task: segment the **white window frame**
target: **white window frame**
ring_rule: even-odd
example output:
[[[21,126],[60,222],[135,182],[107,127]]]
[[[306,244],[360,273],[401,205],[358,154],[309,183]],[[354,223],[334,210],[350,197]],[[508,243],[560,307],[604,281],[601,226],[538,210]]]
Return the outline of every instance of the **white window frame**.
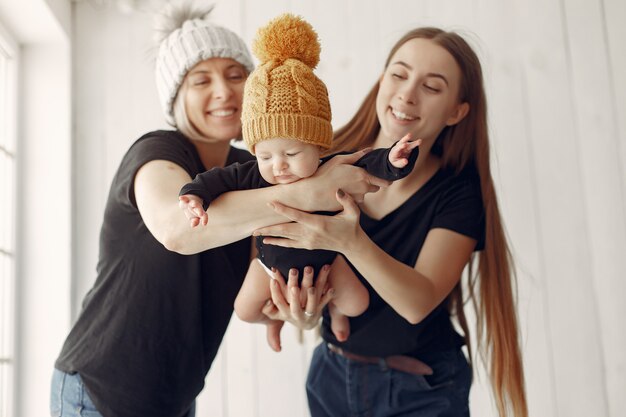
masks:
[[[0,23],[0,417],[14,416],[16,399],[15,351],[16,343],[16,236],[17,212],[16,208],[17,160],[17,121],[18,51],[17,44]]]

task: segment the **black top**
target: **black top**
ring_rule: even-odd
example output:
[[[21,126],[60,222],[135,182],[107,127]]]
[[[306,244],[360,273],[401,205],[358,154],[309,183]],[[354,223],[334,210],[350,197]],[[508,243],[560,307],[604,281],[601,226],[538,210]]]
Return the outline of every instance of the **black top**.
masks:
[[[189,194],[196,195],[202,198],[205,210],[214,199],[227,191],[254,189],[272,186],[260,174],[257,161],[253,160],[243,164],[235,164],[222,168],[214,168],[208,171],[197,175],[195,179],[181,189],[180,195]],[[312,250],[283,247],[263,244],[263,237],[258,237],[255,242],[258,252],[257,256],[267,268],[276,267],[285,278],[290,268],[295,268],[299,270],[299,279],[302,280],[304,267],[312,266],[316,274],[324,265],[332,263],[336,256],[336,252],[325,250]],[[414,148],[409,158],[409,162],[404,168],[396,168],[389,161],[390,148],[384,149],[375,149],[366,154],[353,164],[363,168],[372,175],[391,181],[403,178],[412,171],[419,153],[419,147]],[[324,157],[319,164],[323,164],[337,154]],[[326,212],[318,212],[318,214],[335,214]]]
[[[440,170],[401,206],[377,221],[361,213],[360,224],[369,237],[383,250],[404,264],[414,267],[428,232],[435,228],[445,228],[478,240],[476,251],[484,248],[484,216],[479,177],[474,169],[469,168],[458,175],[448,170]],[[326,311],[324,315],[322,334],[324,339],[354,353],[371,356],[387,356],[401,354],[418,357],[428,353],[460,346],[464,343],[463,338],[454,330],[444,301],[420,323],[412,325],[397,313],[382,299],[354,267],[354,271],[369,291],[370,303],[367,311],[357,317],[350,317],[350,337],[343,343],[337,341],[330,328],[330,320]]]
[[[167,250],[148,231],[137,209],[133,189],[135,176],[140,167],[152,160],[168,160],[182,167],[192,178],[205,169],[193,144],[180,133],[171,131],[156,131],[143,136],[133,144],[124,157],[113,180],[105,211],[100,237],[100,251],[95,284],[85,297],[81,314],[66,340],[55,365],[59,370],[70,373],[78,372],[98,410],[106,417],[180,417],[189,407],[203,387],[205,377],[215,356],[233,311],[233,303],[245,275],[250,254],[249,239],[187,257]],[[251,157],[248,152],[231,147],[227,163],[248,161]]]

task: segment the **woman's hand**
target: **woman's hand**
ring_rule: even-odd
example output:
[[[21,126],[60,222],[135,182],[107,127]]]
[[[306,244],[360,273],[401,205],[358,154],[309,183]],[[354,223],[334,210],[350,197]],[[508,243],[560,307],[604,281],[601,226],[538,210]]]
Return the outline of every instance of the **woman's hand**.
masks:
[[[263,243],[285,247],[309,249],[322,249],[331,250],[346,254],[353,249],[363,232],[359,224],[360,211],[353,198],[345,193],[341,189],[336,192],[336,199],[344,210],[333,216],[318,215],[305,212],[289,207],[277,202],[272,203],[274,210],[293,222],[279,224],[262,228],[253,232],[253,236],[268,236],[263,239]]]
[[[308,330],[314,328],[319,321],[323,309],[333,297],[334,289],[328,289],[327,285],[330,266],[326,264],[319,272],[315,285],[313,285],[314,270],[310,267],[305,267],[301,288],[298,284],[298,269],[291,269],[286,284],[280,272],[274,270],[274,278],[270,281],[271,299],[266,304],[262,311],[269,319],[287,321],[301,329]],[[273,338],[278,338],[277,346],[280,346],[279,335],[273,334]],[[271,336],[268,332],[268,341]]]
[[[331,211],[340,210],[341,206],[337,204],[333,195],[337,189],[341,189],[352,197],[356,202],[362,202],[365,194],[378,191],[382,187],[388,187],[391,182],[371,175],[361,168],[352,165],[371,149],[365,149],[348,155],[337,155],[321,166],[313,176],[307,179],[299,181],[293,185],[301,187],[301,194],[312,196],[311,207],[301,207],[310,211]],[[327,204],[321,208],[320,204]]]

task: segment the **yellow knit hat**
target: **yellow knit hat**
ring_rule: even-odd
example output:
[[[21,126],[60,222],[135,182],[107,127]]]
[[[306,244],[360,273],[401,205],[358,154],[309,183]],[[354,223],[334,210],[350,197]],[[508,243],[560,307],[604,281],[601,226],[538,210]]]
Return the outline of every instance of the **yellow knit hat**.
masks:
[[[326,149],[330,148],[332,141],[331,111],[326,85],[312,72],[318,63],[321,49],[317,34],[309,23],[297,16],[290,14],[283,14],[258,30],[253,46],[253,52],[260,59],[260,64],[249,76],[245,84],[242,114],[242,135],[250,151],[254,154],[254,145],[261,141],[274,138],[289,138],[320,146]]]

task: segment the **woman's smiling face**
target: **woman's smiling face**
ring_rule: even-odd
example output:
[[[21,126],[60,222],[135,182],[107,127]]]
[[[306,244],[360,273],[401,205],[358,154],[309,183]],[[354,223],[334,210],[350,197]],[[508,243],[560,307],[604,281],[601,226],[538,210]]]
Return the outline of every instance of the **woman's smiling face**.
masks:
[[[458,123],[467,113],[469,106],[459,101],[459,93],[461,78],[460,68],[450,53],[430,39],[416,38],[408,41],[400,47],[392,57],[388,66],[382,76],[376,102],[376,108],[381,127],[378,141],[380,145],[389,146],[407,133],[412,133],[414,138],[421,138],[429,148],[444,127]]]
[[[233,139],[240,135],[241,127],[240,121],[244,87],[247,76],[245,68],[235,60],[226,58],[211,58],[199,63],[191,69],[185,78],[185,95],[184,99],[185,109],[191,124],[207,139],[220,141]]]

